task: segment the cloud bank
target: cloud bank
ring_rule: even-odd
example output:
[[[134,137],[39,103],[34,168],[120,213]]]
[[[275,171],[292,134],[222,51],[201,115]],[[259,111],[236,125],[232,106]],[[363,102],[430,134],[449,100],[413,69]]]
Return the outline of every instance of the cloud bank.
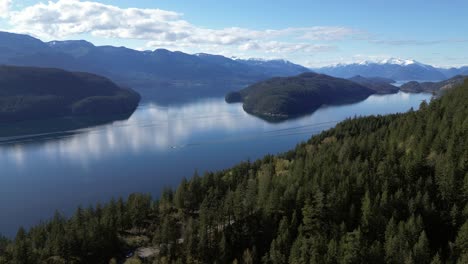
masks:
[[[61,39],[82,34],[90,34],[97,37],[144,40],[147,48],[169,47],[174,48],[194,48],[207,50],[229,48],[241,51],[261,51],[266,53],[321,52],[331,51],[337,48],[328,43],[332,41],[341,41],[362,34],[362,32],[347,27],[325,26],[259,30],[235,27],[216,29],[199,27],[183,19],[183,15],[176,12],[157,9],[125,8],[95,2],[74,0],[60,0],[44,3],[39,3],[11,13],[8,20],[14,31],[31,34],[46,39]],[[9,1],[2,0],[0,8],[8,8]]]
[[[11,0],[0,0],[0,18],[6,18],[8,17],[11,3]]]

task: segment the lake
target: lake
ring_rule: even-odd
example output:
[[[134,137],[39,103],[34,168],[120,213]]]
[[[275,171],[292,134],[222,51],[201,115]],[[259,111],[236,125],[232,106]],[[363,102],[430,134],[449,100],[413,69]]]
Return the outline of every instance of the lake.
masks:
[[[86,206],[108,201],[113,197],[124,197],[133,192],[151,193],[156,198],[164,187],[176,187],[183,177],[191,177],[196,169],[201,175],[204,171],[223,169],[248,159],[253,160],[268,154],[274,154],[286,151],[313,135],[331,127],[347,117],[404,112],[412,108],[417,109],[422,100],[430,100],[431,94],[410,94],[401,92],[393,95],[374,95],[361,102],[348,105],[322,107],[312,114],[299,118],[278,123],[269,123],[244,112],[241,104],[226,104],[223,98],[206,99],[191,103],[164,106],[148,102],[143,103],[129,119],[84,129],[15,137],[0,137],[0,233],[12,237],[19,226],[27,227],[52,217],[56,209],[70,216],[78,205]]]

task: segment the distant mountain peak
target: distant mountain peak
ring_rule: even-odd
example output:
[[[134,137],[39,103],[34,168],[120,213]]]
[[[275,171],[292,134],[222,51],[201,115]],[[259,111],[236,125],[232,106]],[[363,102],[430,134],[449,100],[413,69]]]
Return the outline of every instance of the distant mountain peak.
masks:
[[[293,63],[287,60],[283,59],[274,59],[256,58],[247,58],[249,59],[245,59],[245,61],[256,62],[260,63],[271,62],[287,64],[293,64]],[[242,59],[235,59],[238,60],[244,60]]]
[[[414,60],[410,59],[392,58],[387,58],[389,59],[384,59],[378,62],[380,64],[394,64],[403,66],[407,66],[413,64],[422,64]]]
[[[264,58],[260,58],[250,57],[252,58],[243,59],[239,59],[239,60],[254,61],[269,61],[269,60]]]
[[[92,47],[96,47],[92,43],[85,40],[70,40],[60,41],[54,40],[46,43],[50,46],[63,46],[67,45],[72,46],[72,45],[77,46]]]
[[[447,78],[440,70],[433,67],[433,66],[421,63],[413,59],[387,58],[388,59],[372,60],[367,60],[360,62],[345,64],[343,63],[316,69],[317,72],[320,72],[337,77],[350,78],[356,75],[360,75],[364,77],[382,77],[397,80],[441,80]]]
[[[198,57],[221,57],[223,58],[230,59],[222,55],[215,54],[203,53],[195,53],[197,54],[192,54]]]
[[[428,66],[424,64],[412,59],[407,59],[397,58],[391,57],[391,58],[376,60],[364,60],[359,62],[349,63],[339,63],[328,66],[331,67],[339,67],[353,65],[364,65],[362,66],[376,64],[383,65],[387,64],[388,65],[392,65],[407,66],[415,64],[413,65]]]

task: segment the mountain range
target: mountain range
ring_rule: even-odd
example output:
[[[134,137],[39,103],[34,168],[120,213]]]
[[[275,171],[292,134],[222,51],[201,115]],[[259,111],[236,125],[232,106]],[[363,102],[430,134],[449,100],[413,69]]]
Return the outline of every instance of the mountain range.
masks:
[[[296,75],[310,70],[305,67],[282,60],[267,61],[259,60],[237,60],[218,55],[204,54],[187,54],[182,52],[159,49],[152,51],[139,51],[123,47],[105,46],[96,46],[89,42],[82,40],[76,40],[44,42],[31,36],[4,32],[0,32],[0,64],[19,66],[48,67],[59,68],[71,71],[81,71],[95,73],[109,78],[121,85],[129,86],[137,90],[150,87],[158,90],[159,96],[170,93],[204,96],[205,95],[223,95],[234,88],[238,89],[254,82],[276,76]]]
[[[383,77],[392,79],[398,81],[415,81],[419,80],[434,81],[438,81],[453,77],[457,75],[464,75],[468,74],[468,67],[454,68],[447,69],[443,68],[439,68],[413,60],[408,60],[393,58],[379,61],[365,61],[357,63],[345,64],[340,64],[313,69],[314,71],[342,78],[350,78],[357,75],[360,75],[364,77]]]
[[[70,71],[77,71],[88,72],[104,76],[120,85],[135,88],[145,99],[149,93],[160,98],[188,98],[225,95],[229,91],[238,90],[254,83],[274,77],[283,77],[292,76],[311,71],[341,78],[351,78],[358,75],[364,77],[379,77],[392,79],[396,81],[439,81],[459,75],[468,75],[468,66],[457,68],[444,69],[435,67],[412,60],[390,59],[375,62],[369,61],[350,64],[342,64],[312,69],[284,60],[244,59],[239,59],[203,53],[190,54],[162,49],[157,49],[153,51],[140,51],[123,47],[105,46],[98,46],[83,40],[72,40],[44,42],[31,36],[5,32],[0,32],[0,64],[18,66],[24,66],[58,68]]]

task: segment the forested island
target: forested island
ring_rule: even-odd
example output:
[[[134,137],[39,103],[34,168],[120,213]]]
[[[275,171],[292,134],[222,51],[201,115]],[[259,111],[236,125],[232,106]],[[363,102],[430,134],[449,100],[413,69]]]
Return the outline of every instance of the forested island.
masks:
[[[136,109],[140,99],[140,95],[129,89],[121,88],[106,78],[94,74],[78,72],[70,72],[58,69],[8,66],[0,66],[0,123],[8,123],[29,120],[48,119],[58,117],[85,116],[106,116],[130,114]]]
[[[294,77],[278,77],[259,82],[237,92],[232,92],[225,96],[228,103],[239,102],[243,102],[243,107],[245,111],[252,114],[266,119],[277,120],[285,119],[313,112],[323,105],[332,105],[357,102],[366,98],[376,91],[346,79],[336,78],[327,75],[314,73],[304,73]]]
[[[401,91],[415,93],[419,93],[424,92],[437,94],[444,90],[450,89],[463,83],[467,76],[458,75],[444,81],[436,82],[420,82],[414,81],[408,82],[404,84],[400,87]]]
[[[293,150],[277,156],[267,156],[260,160],[244,162],[224,171],[207,172],[182,181],[176,190],[166,189],[157,201],[144,194],[133,194],[126,200],[119,199],[91,208],[79,207],[70,219],[58,213],[48,222],[39,224],[28,231],[21,228],[13,240],[0,239],[0,263],[118,263],[127,257],[126,263],[431,263],[468,263],[468,81],[461,86],[448,90],[441,98],[421,103],[419,110],[400,114],[349,119],[299,145]]]

